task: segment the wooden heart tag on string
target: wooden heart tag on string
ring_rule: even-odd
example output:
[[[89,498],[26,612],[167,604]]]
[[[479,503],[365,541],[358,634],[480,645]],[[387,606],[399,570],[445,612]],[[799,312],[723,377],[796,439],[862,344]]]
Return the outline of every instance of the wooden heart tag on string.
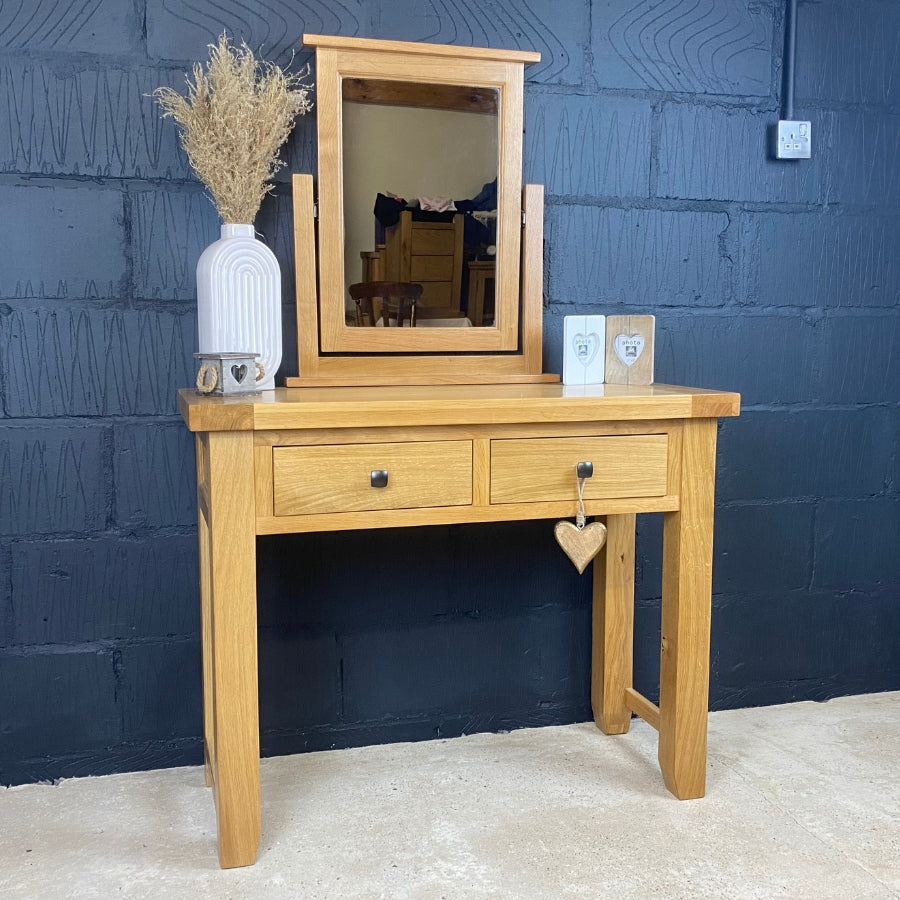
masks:
[[[578,498],[578,509],[575,523],[565,520],[558,521],[554,527],[554,534],[558,543],[573,563],[581,575],[588,565],[605,545],[607,537],[607,528],[603,523],[595,522],[587,524],[584,512],[583,491],[585,478],[576,475],[576,482]]]

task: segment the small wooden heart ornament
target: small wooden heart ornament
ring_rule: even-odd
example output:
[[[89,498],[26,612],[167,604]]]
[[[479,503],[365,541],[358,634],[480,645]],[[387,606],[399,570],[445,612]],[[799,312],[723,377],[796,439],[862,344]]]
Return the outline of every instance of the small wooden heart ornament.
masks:
[[[573,563],[581,575],[587,566],[603,547],[607,538],[607,528],[602,522],[592,522],[579,529],[576,525],[567,520],[560,520],[555,524],[554,533],[557,541]]]

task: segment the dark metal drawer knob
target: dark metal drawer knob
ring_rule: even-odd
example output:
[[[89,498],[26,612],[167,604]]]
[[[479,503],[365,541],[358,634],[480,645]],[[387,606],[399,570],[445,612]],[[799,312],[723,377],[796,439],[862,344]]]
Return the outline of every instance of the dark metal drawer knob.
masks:
[[[385,488],[388,484],[388,470],[372,470],[370,476],[370,483],[373,488]]]
[[[590,478],[593,474],[593,465],[591,461],[577,462],[576,469],[577,478]]]

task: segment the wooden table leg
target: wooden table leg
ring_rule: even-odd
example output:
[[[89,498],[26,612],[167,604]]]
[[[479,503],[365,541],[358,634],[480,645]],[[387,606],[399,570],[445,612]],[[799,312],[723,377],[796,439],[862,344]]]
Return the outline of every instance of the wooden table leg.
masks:
[[[203,592],[204,710],[208,778],[212,780],[216,801],[219,861],[222,868],[251,865],[255,861],[260,835],[260,806],[255,529],[253,437],[251,432],[212,432],[203,437],[207,448],[204,461],[198,458],[198,472],[206,468],[204,481],[200,482],[200,512],[201,584]]]
[[[679,800],[702,797],[705,791],[708,700],[716,430],[715,419],[689,419],[683,424],[680,484],[675,489],[680,499],[679,511],[665,513],[663,551],[662,622],[660,681],[660,718],[658,758],[666,786]]]
[[[635,555],[635,514],[607,515],[606,522],[608,531],[606,547],[594,561],[591,700],[596,725],[606,734],[622,734],[628,732],[632,712],[626,704],[625,690],[632,686]]]

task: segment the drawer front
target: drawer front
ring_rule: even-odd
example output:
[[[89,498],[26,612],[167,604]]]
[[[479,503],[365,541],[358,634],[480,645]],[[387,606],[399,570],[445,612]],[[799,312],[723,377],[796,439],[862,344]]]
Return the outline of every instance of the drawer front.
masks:
[[[335,445],[273,448],[274,512],[276,516],[408,508],[468,505],[472,503],[472,441],[435,441],[430,442]],[[377,470],[388,471],[388,481],[385,487],[372,487],[371,473]]]
[[[455,305],[457,309],[459,308],[459,302],[457,297],[455,304],[453,303],[452,290],[452,286],[450,282],[422,282],[423,292],[420,301],[420,305],[427,308],[436,308],[445,309]]]
[[[667,470],[668,436],[664,434],[651,435],[493,440],[491,444],[491,503],[502,503],[577,500],[575,468],[578,462],[593,462],[593,475],[584,482],[584,500],[664,496],[667,492]]]
[[[414,282],[431,281],[451,281],[453,276],[453,256],[413,256],[411,260],[411,269],[410,280]]]
[[[437,225],[429,227],[414,227],[411,238],[411,255],[445,255],[454,253],[455,233],[451,225]]]

